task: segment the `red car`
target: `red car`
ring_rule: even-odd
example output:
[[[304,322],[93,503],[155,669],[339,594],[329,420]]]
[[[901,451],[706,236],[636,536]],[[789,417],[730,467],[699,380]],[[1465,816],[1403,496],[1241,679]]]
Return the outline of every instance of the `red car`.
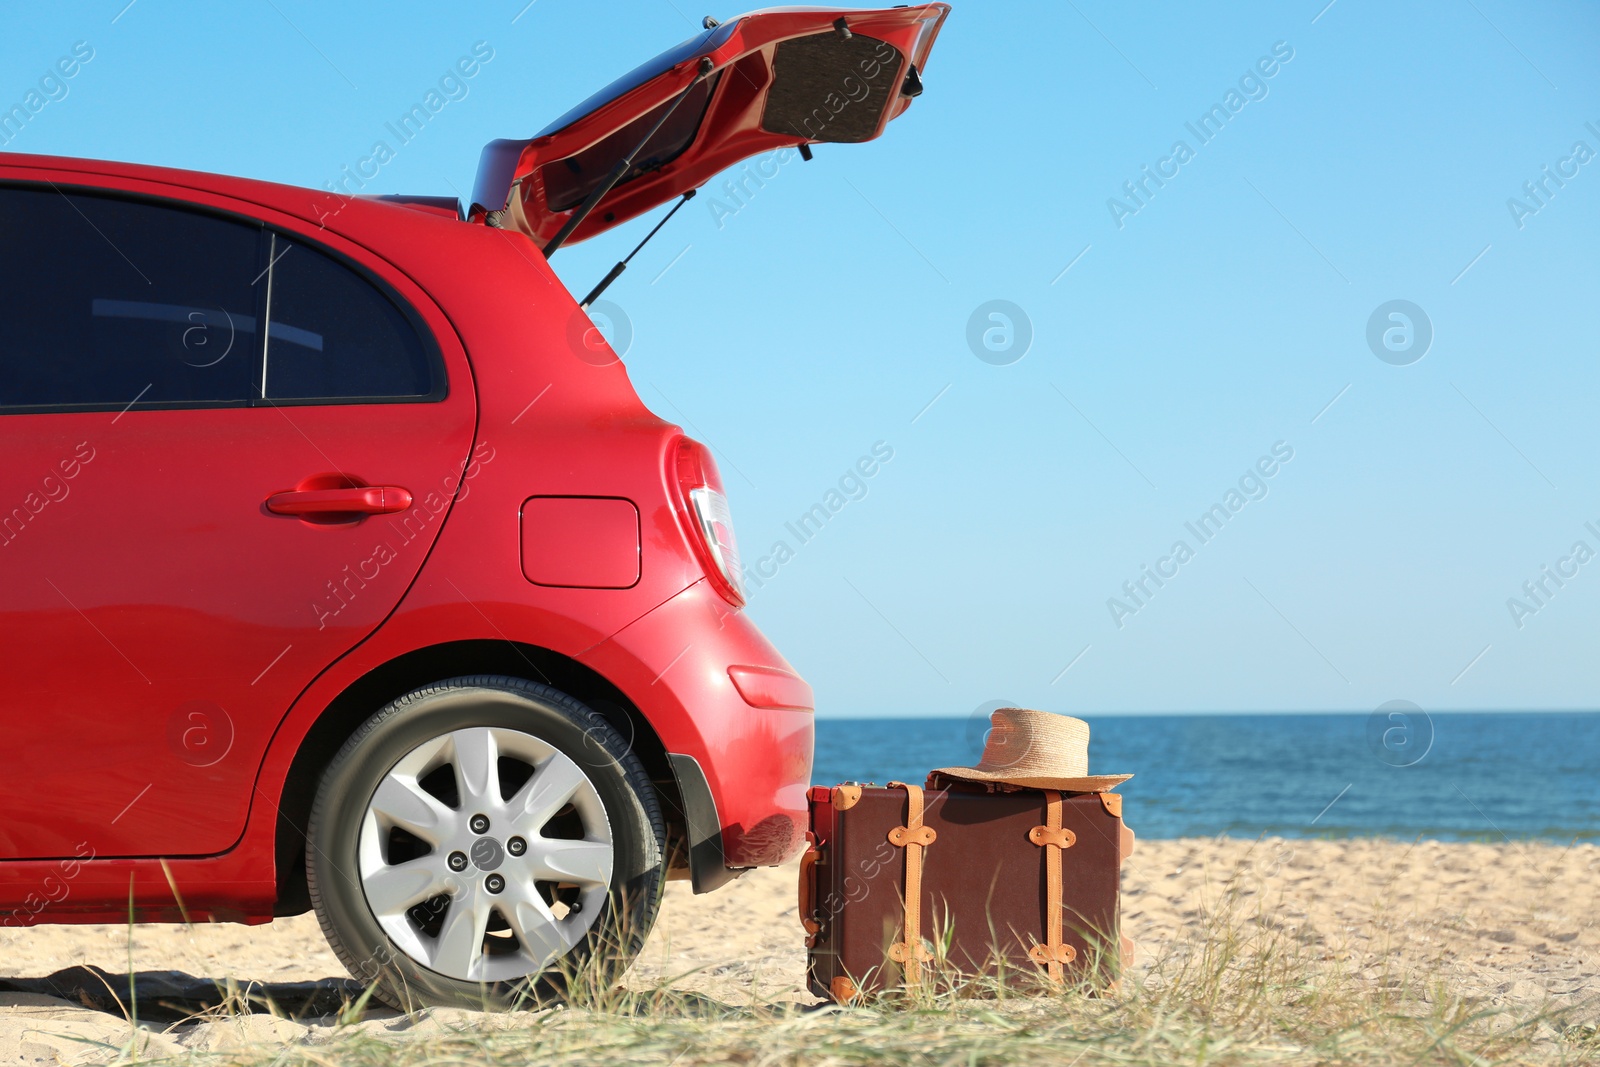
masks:
[[[0,913],[6,925],[203,919],[258,923],[314,908],[339,956],[390,1003],[498,1004],[561,993],[563,975],[586,961],[621,968],[649,932],[665,878],[684,877],[705,893],[751,867],[783,863],[801,846],[813,739],[813,692],[742,613],[741,571],[722,483],[708,450],[644,408],[616,357],[545,262],[560,244],[593,236],[696,188],[730,164],[760,152],[876,138],[921,90],[920,72],[949,8],[928,4],[882,10],[772,9],[716,25],[604,89],[534,138],[489,145],[470,207],[432,197],[365,198],[146,166],[0,153],[0,427],[0,626],[9,692],[0,798]]]

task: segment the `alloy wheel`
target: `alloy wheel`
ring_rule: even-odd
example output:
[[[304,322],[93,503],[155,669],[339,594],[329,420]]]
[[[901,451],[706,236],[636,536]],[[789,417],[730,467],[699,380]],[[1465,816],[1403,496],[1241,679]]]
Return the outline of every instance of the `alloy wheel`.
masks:
[[[616,860],[612,832],[597,787],[573,759],[534,735],[507,728],[475,727],[445,733],[411,749],[382,777],[365,810],[358,843],[359,877],[367,905],[394,945],[423,967],[458,981],[507,982],[540,972],[582,941],[602,912]]]

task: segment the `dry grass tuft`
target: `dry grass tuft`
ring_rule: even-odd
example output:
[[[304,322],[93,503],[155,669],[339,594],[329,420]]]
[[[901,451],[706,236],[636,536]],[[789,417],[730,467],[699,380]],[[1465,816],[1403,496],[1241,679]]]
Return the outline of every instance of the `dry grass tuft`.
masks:
[[[554,1067],[611,1067],[619,1063],[676,1067],[726,1063],[789,1067],[1052,1063],[1070,1067],[1135,1064],[1411,1065],[1600,1064],[1596,1004],[1509,1008],[1462,996],[1396,963],[1377,972],[1277,921],[1276,901],[1244,905],[1242,896],[1227,894],[1145,971],[1102,996],[1081,989],[1022,992],[995,982],[971,983],[946,992],[887,998],[866,1006],[814,1008],[759,1000],[737,1005],[682,990],[676,981],[637,991],[573,977],[571,1005],[534,1012],[484,1015],[442,1012],[409,1033],[391,1034],[348,1027],[313,1045],[268,1046],[193,1055],[184,1061],[234,1065],[350,1065],[538,1064]]]

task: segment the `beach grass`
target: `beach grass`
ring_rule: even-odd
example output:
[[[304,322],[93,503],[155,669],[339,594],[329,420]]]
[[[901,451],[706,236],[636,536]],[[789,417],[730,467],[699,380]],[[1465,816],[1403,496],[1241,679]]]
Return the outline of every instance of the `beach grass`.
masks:
[[[1400,953],[1375,955],[1397,962],[1372,966],[1373,953],[1346,954],[1275,919],[1273,907],[1226,896],[1149,967],[1130,971],[1114,990],[1016,986],[993,980],[958,982],[935,991],[893,995],[846,1008],[768,999],[753,988],[738,1002],[692,992],[692,974],[645,989],[628,989],[576,974],[567,1006],[507,1013],[445,1012],[408,1032],[393,1033],[352,1022],[313,1044],[259,1044],[188,1055],[181,1061],[246,1067],[537,1064],[553,1067],[686,1067],[728,1063],[766,1067],[1056,1064],[1071,1067],[1141,1064],[1407,1065],[1600,1064],[1596,1004],[1507,1005],[1460,995],[1429,975],[1405,971]]]

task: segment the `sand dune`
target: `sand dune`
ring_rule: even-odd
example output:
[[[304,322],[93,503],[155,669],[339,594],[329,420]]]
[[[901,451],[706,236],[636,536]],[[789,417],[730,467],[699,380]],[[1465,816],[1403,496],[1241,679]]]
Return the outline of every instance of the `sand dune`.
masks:
[[[1492,1003],[1534,1007],[1600,997],[1600,847],[1544,845],[1189,839],[1141,843],[1124,876],[1124,927],[1138,944],[1140,970],[1195,938],[1203,911],[1230,901],[1252,923],[1279,926],[1331,967],[1349,968],[1374,982],[1420,981]],[[265,926],[134,926],[114,926],[40,927],[0,932],[0,980],[36,980],[72,967],[103,967],[115,995],[74,993],[71,981],[55,997],[36,992],[0,992],[0,1063],[101,1062],[133,1032],[122,1016],[76,1003],[125,1001],[129,963],[145,985],[160,984],[163,971],[278,991],[290,1003],[305,992],[292,984],[345,977],[312,916],[302,916]],[[752,999],[812,1001],[804,989],[802,937],[795,914],[794,867],[752,873],[715,895],[695,898],[683,883],[673,883],[649,946],[628,979],[646,987],[676,977],[679,985],[735,1004]],[[145,1024],[137,1036],[149,1055],[221,1049],[243,1042],[318,1042],[330,1038],[333,1018],[293,1021],[262,1014],[211,1021]],[[423,1032],[468,1021],[466,1012],[436,1012],[415,1020],[374,1012],[359,1027],[376,1032]],[[100,980],[75,971],[70,977],[86,988]],[[516,1026],[515,1015],[489,1024]]]

